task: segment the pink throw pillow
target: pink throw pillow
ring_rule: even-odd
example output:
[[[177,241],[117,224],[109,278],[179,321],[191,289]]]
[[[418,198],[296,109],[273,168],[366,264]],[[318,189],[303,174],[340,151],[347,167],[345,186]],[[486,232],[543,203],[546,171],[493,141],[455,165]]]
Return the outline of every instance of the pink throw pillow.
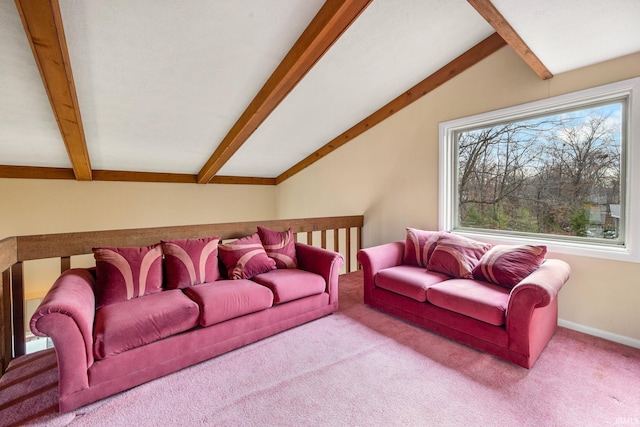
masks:
[[[547,250],[546,246],[518,245],[496,245],[484,254],[473,270],[473,275],[475,279],[486,281],[511,288],[516,285],[540,266],[544,260]]]
[[[297,268],[297,261],[295,247],[295,242],[293,237],[293,233],[291,227],[286,231],[281,232],[270,230],[266,228],[257,226],[259,236],[266,253],[270,258],[274,259],[276,267],[280,269],[289,268]]]
[[[406,230],[406,239],[404,257],[404,264],[425,267],[428,265],[429,258],[433,252],[440,237],[444,233],[437,231],[428,231],[407,227]]]
[[[153,246],[115,248],[111,247],[93,248],[94,257],[96,261],[96,307],[99,308],[111,304],[128,300],[161,291],[162,287],[162,248],[158,244]]]
[[[165,286],[170,289],[179,289],[198,284],[215,281],[220,278],[220,274],[218,264],[218,252],[219,236],[196,239],[176,240],[161,241],[163,252],[165,256],[164,262],[165,282]]]
[[[485,252],[490,248],[489,244],[479,242],[459,236],[451,235],[444,235],[439,239],[427,265],[427,269],[443,273],[453,277],[462,278],[473,278],[473,269]]]
[[[274,260],[268,257],[261,243],[258,232],[226,244],[219,245],[219,255],[227,270],[228,277],[232,279],[248,279],[258,274],[267,272],[276,268]]]

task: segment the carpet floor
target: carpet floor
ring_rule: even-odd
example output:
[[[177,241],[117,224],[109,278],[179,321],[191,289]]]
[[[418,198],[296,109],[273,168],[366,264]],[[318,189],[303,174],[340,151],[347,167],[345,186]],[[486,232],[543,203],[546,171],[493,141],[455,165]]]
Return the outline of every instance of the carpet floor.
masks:
[[[96,426],[403,426],[556,426],[640,425],[640,350],[628,347],[562,328],[555,335],[533,369],[529,370],[502,361],[372,309],[363,304],[361,271],[340,277],[340,312],[293,329],[65,414],[57,413],[56,356],[48,350],[14,360],[6,374],[0,380],[0,425]]]

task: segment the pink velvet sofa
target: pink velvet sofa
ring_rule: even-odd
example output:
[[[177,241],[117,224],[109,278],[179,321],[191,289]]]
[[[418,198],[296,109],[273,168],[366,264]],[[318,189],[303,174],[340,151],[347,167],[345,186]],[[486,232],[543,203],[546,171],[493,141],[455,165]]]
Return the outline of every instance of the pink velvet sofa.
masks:
[[[295,242],[297,268],[279,268],[255,275],[250,279],[222,279],[175,289],[161,289],[149,294],[97,308],[96,277],[99,269],[71,269],[61,275],[47,294],[31,319],[30,326],[35,335],[51,337],[57,354],[59,374],[59,411],[65,412],[165,375],[336,311],[338,307],[337,282],[343,259],[341,254]]]
[[[532,367],[556,330],[558,311],[558,293],[569,277],[571,267],[563,261],[555,259],[544,259],[530,274],[508,287],[475,278],[457,278],[447,274],[416,265],[415,253],[410,246],[417,248],[419,254],[430,255],[436,245],[437,237],[430,242],[420,242],[408,235],[407,240],[363,249],[358,252],[358,260],[362,266],[364,275],[364,302],[370,306],[475,348],[526,368]],[[406,259],[412,254],[413,260]]]

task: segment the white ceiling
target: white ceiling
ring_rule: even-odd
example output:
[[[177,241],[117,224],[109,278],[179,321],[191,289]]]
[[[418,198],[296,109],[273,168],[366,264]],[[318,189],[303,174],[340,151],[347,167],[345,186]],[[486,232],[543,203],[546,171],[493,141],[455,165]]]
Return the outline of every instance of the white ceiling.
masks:
[[[322,0],[161,0],[111,0],[107,1],[59,0],[66,38],[92,169],[197,174],[323,4]],[[276,177],[494,32],[493,28],[464,0],[375,0],[217,174],[233,176]],[[495,6],[551,72],[555,74],[640,51],[640,0],[536,0],[492,0]],[[0,165],[67,167],[71,165],[13,0],[0,0]]]

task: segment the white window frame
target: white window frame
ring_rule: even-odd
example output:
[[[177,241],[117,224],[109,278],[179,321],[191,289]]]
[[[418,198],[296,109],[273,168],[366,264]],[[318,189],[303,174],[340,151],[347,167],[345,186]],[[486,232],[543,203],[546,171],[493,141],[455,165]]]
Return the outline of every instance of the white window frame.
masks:
[[[632,262],[640,262],[640,77],[516,106],[440,123],[439,130],[439,229],[449,231],[472,238],[477,238],[493,244],[535,244],[546,245],[549,252]],[[523,120],[543,114],[552,114],[557,111],[613,100],[627,98],[627,115],[622,162],[621,168],[626,177],[626,185],[624,191],[624,227],[625,233],[623,245],[612,245],[598,244],[591,241],[580,242],[575,239],[565,239],[532,234],[525,236],[511,235],[489,230],[455,230],[457,219],[457,152],[454,137],[457,132],[468,129],[489,126],[495,123],[516,120]]]

